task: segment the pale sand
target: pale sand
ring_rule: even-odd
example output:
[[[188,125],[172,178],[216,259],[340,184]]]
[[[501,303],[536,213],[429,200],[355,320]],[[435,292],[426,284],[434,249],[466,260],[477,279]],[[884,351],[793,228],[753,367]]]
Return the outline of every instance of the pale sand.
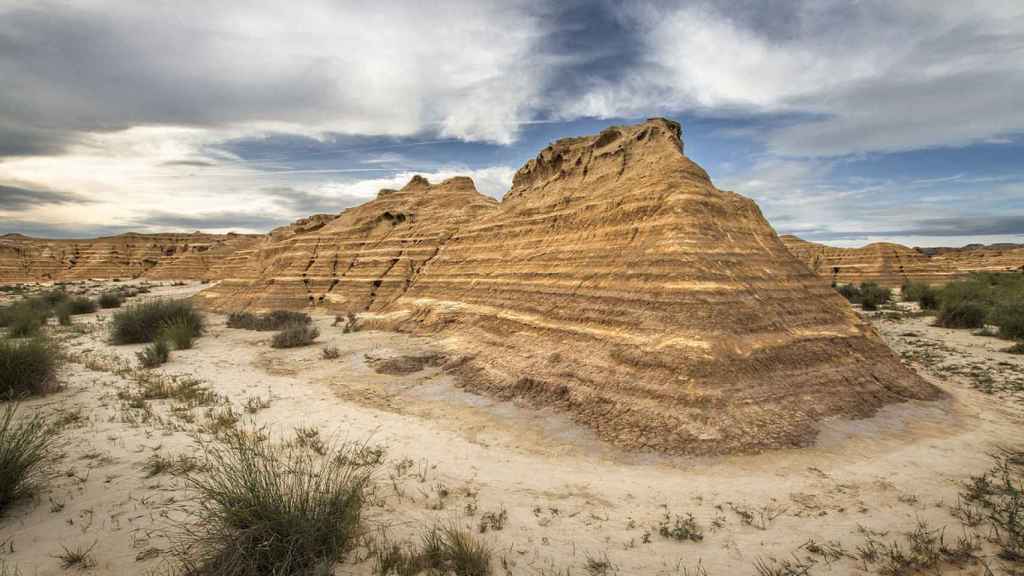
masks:
[[[891,405],[869,420],[831,422],[815,447],[756,455],[700,459],[623,453],[599,442],[592,433],[561,414],[538,411],[465,393],[435,367],[400,377],[376,373],[366,359],[430,354],[431,339],[373,331],[345,334],[325,316],[315,319],[322,333],[317,346],[288,350],[269,349],[270,334],[224,328],[224,316],[210,314],[210,330],[191,350],[176,352],[160,372],[197,376],[229,398],[236,411],[282,438],[293,437],[295,426],[318,427],[324,437],[386,446],[386,461],[377,474],[380,505],[368,508],[367,525],[388,525],[396,539],[415,539],[424,526],[455,520],[476,527],[482,512],[508,510],[505,529],[480,536],[495,550],[495,573],[529,574],[584,573],[586,557],[608,558],[620,574],[682,574],[700,563],[711,575],[752,574],[756,558],[807,556],[799,547],[809,540],[842,542],[851,553],[862,540],[857,525],[890,532],[887,541],[913,528],[919,519],[947,529],[947,538],[960,535],[960,523],[950,514],[962,481],[990,467],[989,453],[996,445],[1024,446],[1022,395],[998,397],[977,392],[963,376],[938,377],[927,368],[920,372],[951,395],[948,400]],[[33,501],[14,506],[0,522],[1,559],[27,575],[64,574],[57,556],[62,547],[92,547],[96,574],[136,574],[167,567],[168,534],[189,496],[181,480],[168,475],[146,479],[140,467],[151,454],[194,454],[190,425],[169,415],[170,400],[149,401],[165,422],[129,424],[116,394],[128,381],[113,374],[71,363],[62,375],[66,388],[57,394],[23,403],[23,414],[81,410],[88,422],[68,429],[56,479]],[[928,318],[876,323],[898,352],[909,349],[907,331],[941,343],[970,362],[989,362],[1010,379],[1024,370],[1024,358],[999,352],[1007,342],[927,326]],[[679,543],[659,536],[656,528],[667,508],[673,515],[691,513],[704,528],[704,541]],[[69,350],[98,357],[109,353],[133,361],[139,346],[109,346],[104,328],[68,338]],[[764,529],[742,523],[729,502],[757,509],[768,506],[785,511]],[[861,562],[844,558],[812,573],[857,574]],[[336,567],[337,574],[370,574],[373,562],[351,560]],[[249,396],[271,397],[271,407],[247,416],[242,407]],[[201,285],[157,288],[151,296],[193,294]],[[342,358],[324,361],[320,356],[323,344],[338,346]],[[395,463],[407,458],[415,463],[411,471],[395,479]],[[75,317],[75,323],[97,323],[112,312]],[[451,492],[438,511],[437,485],[444,484]],[[467,502],[478,506],[474,516],[466,515]],[[197,408],[196,424],[204,422],[204,408]]]

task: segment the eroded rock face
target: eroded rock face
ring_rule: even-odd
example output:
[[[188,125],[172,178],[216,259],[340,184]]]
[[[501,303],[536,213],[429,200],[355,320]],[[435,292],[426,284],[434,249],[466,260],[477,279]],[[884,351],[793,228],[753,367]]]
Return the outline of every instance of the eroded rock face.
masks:
[[[0,282],[21,282],[124,278],[177,279],[196,279],[209,278],[211,267],[239,249],[258,241],[259,237],[232,234],[222,235],[193,233],[189,234],[129,234],[86,240],[56,240],[31,238],[14,234],[0,237]]]
[[[683,155],[679,124],[656,118],[640,125],[612,127],[595,136],[559,140],[522,167],[501,204],[478,193],[465,177],[431,185],[420,179],[347,212],[317,231],[262,244],[232,278],[198,295],[209,306],[220,309],[322,306],[330,310],[378,312],[376,326],[439,335],[448,352],[446,366],[470,390],[566,409],[609,441],[626,448],[702,454],[805,445],[814,439],[819,421],[830,416],[867,416],[889,402],[934,398],[938,392],[905,367],[835,291],[790,255],[751,199],[715,188],[704,171]]]
[[[976,246],[959,249],[940,248],[936,249],[918,249],[892,243],[875,243],[859,248],[847,248],[833,247],[806,241],[794,236],[781,236],[783,242],[793,255],[806,264],[812,271],[834,283],[850,283],[875,282],[888,287],[898,287],[908,280],[937,284],[942,284],[965,276],[972,272],[995,272],[1024,271],[1024,248],[1015,246]]]

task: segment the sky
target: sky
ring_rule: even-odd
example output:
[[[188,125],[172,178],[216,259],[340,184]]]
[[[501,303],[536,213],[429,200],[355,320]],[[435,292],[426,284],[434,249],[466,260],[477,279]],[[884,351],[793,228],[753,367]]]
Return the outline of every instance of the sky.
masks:
[[[915,246],[957,246],[969,243],[1024,242],[1024,3],[1019,0],[710,0],[667,2],[414,1],[174,2],[0,0],[0,232],[46,237],[87,237],[133,231],[261,232],[315,213],[337,213],[422,174],[432,181],[456,175],[470,175],[481,192],[501,199],[518,167],[557,138],[594,133],[608,126],[664,115],[682,123],[686,154],[707,169],[717,187],[752,197],[777,231],[843,247],[888,240]]]

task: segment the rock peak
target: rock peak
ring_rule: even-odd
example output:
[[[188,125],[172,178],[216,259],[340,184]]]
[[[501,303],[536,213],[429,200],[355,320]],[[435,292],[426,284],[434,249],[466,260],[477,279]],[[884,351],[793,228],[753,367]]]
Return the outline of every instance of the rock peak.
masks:
[[[410,191],[426,189],[430,187],[429,181],[424,177],[418,174],[413,176],[410,180],[400,191]]]

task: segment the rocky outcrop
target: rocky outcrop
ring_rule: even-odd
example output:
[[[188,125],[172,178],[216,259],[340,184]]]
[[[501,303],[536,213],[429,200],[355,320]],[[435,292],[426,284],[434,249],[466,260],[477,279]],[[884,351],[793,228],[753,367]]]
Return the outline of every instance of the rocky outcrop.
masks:
[[[973,272],[993,272],[1024,271],[1024,248],[1010,246],[975,246],[958,249],[943,248],[933,249],[912,248],[894,243],[875,243],[859,248],[847,248],[833,247],[806,241],[794,236],[780,237],[788,250],[814,272],[833,283],[846,284],[850,283],[875,282],[888,287],[897,287],[909,280],[934,284],[942,284],[965,276]]]
[[[478,193],[469,179],[457,178],[433,185],[420,178],[345,213],[317,230],[263,243],[239,260],[231,276],[197,296],[205,305],[220,310],[319,307],[333,311],[374,312],[369,323],[394,329],[436,334],[448,353],[445,368],[476,392],[563,408],[609,441],[626,448],[704,454],[805,445],[812,441],[821,420],[836,416],[866,417],[886,403],[935,397],[938,392],[905,367],[835,291],[790,255],[751,199],[715,189],[705,171],[684,156],[679,125],[661,118],[637,125],[612,127],[594,136],[559,140],[523,166],[500,204]]]
[[[210,268],[235,252],[258,241],[260,237],[232,234],[219,235],[198,233],[187,234],[129,234],[86,240],[56,240],[31,238],[19,235],[0,236],[0,283],[86,279],[136,278],[141,277],[153,279],[193,279],[210,278]]]

